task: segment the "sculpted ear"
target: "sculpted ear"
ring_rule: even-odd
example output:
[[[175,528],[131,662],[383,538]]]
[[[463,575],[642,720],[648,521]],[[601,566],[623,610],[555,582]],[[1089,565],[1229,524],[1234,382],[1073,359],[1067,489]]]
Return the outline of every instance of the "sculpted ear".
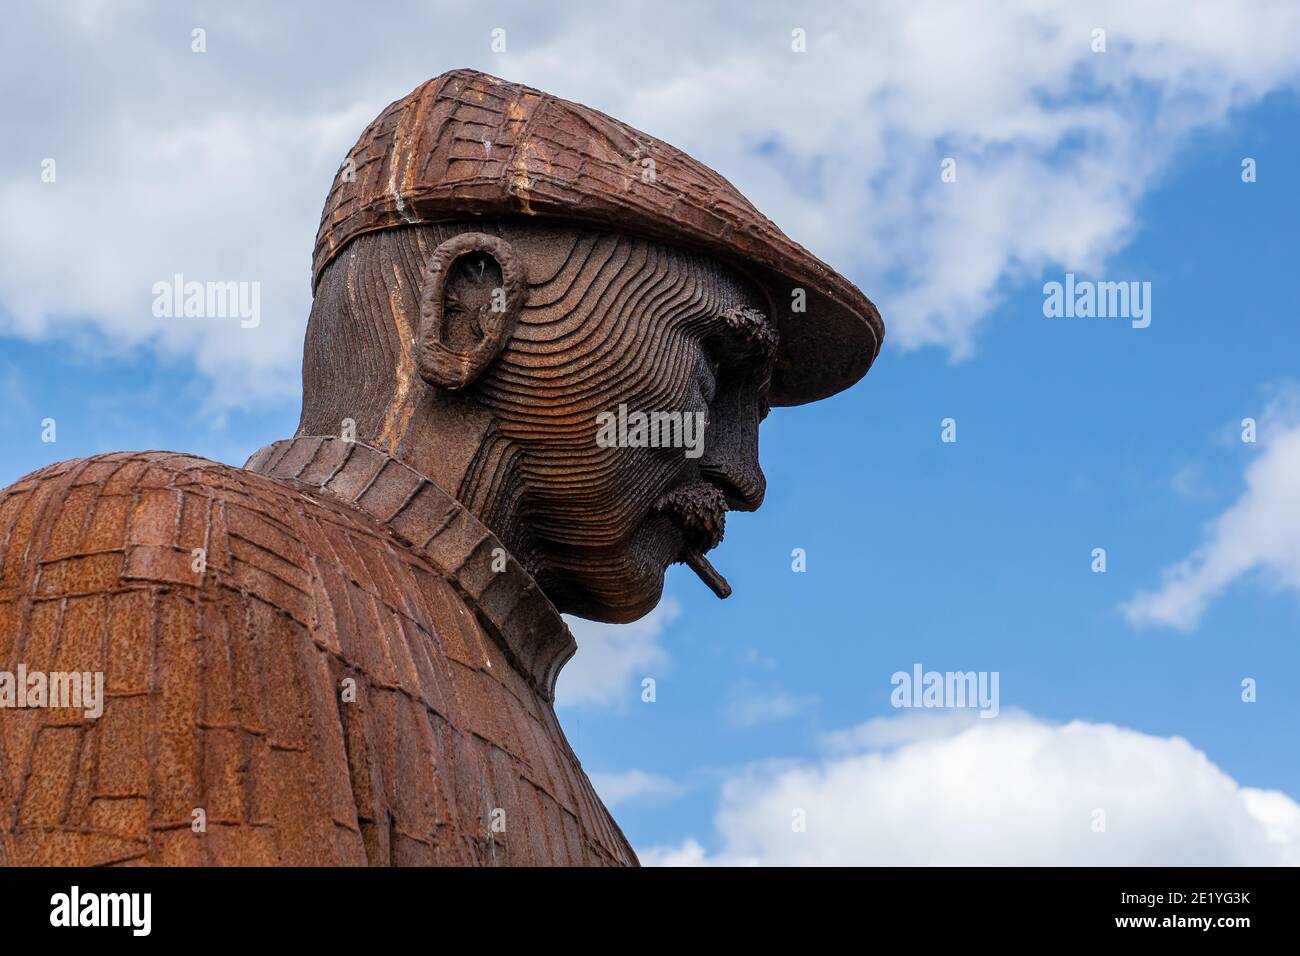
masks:
[[[425,270],[421,298],[417,364],[422,378],[431,385],[452,390],[464,389],[480,377],[513,335],[526,291],[524,271],[507,240],[481,233],[464,233],[439,244]]]

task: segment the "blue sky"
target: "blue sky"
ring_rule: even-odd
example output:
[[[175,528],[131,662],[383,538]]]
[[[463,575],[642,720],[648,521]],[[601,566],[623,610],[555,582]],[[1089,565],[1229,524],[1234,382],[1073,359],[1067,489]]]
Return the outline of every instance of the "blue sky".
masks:
[[[768,498],[756,515],[733,515],[715,561],[736,592],[721,603],[681,567],[670,572],[662,611],[625,631],[579,623],[580,656],[561,682],[561,718],[577,753],[647,862],[1300,862],[1300,642],[1300,493],[1258,494],[1300,469],[1287,444],[1299,434],[1294,238],[1300,215],[1298,65],[1261,49],[1246,57],[1226,52],[1204,80],[1156,57],[1069,89],[1068,105],[1036,105],[1040,127],[1061,115],[1074,132],[980,136],[941,109],[912,128],[877,125],[845,140],[805,142],[774,119],[752,112],[711,133],[674,105],[672,83],[591,101],[713,161],[793,235],[848,272],[880,306],[889,330],[884,353],[863,383],[826,403],[773,412],[761,432]],[[132,294],[86,291],[41,308],[52,287],[0,268],[1,484],[55,460],[114,450],[162,447],[240,465],[253,450],[295,430],[305,267],[330,164],[313,158],[314,180],[293,186],[293,230],[274,227],[291,252],[233,267],[242,276],[292,263],[292,294],[269,294],[266,337],[245,356],[234,329],[154,333],[111,317]],[[345,147],[383,103],[444,68],[468,64],[579,97],[584,69],[554,64],[559,26],[538,54],[504,63],[446,56],[395,77],[376,68],[321,121]],[[944,713],[942,728],[890,707],[891,675],[921,662],[927,669],[999,672],[1002,715],[988,723]],[[1065,276],[1152,283],[1152,326],[1136,330],[1124,319],[1043,317],[1043,284]],[[211,254],[189,234],[213,223],[178,224],[176,271],[232,255],[244,222],[259,223],[258,190],[222,187],[226,240]],[[1202,613],[1186,612],[1181,630],[1137,596],[1161,591],[1165,570],[1190,560],[1194,569],[1230,565],[1222,587],[1201,586]],[[88,238],[71,218],[38,225],[28,193],[20,195],[0,248],[18,249],[25,224],[73,254]],[[50,119],[7,118],[16,130],[61,130],[75,156],[75,110],[55,96]],[[1020,123],[1025,105],[981,75],[983,113]],[[1117,807],[1101,839],[1062,805],[1079,792],[1087,807]],[[1236,506],[1268,520],[1216,535],[1214,523]],[[810,809],[808,839],[791,844],[787,803]],[[855,57],[831,19],[812,34],[840,56]],[[1204,51],[1177,29],[1166,41],[1191,63]],[[112,255],[129,270],[140,215]],[[959,182],[940,184],[938,160],[958,157]],[[887,837],[934,830],[939,849]],[[1259,444],[1240,442],[1240,421],[1260,419]],[[957,419],[957,443],[940,442],[940,421]],[[1258,182],[1241,182],[1242,157],[1257,160]],[[58,420],[57,443],[40,441],[44,417]],[[1089,570],[1095,547],[1107,549],[1106,574]],[[806,549],[807,572],[791,572],[791,549]],[[1258,681],[1258,701],[1242,702],[1241,680]],[[656,679],[656,701],[641,702],[641,678]],[[726,56],[743,56],[746,37],[727,37]],[[803,195],[809,168],[825,202]],[[143,239],[152,272],[166,257]],[[180,175],[165,190],[204,188]],[[846,824],[846,806],[876,822]],[[629,41],[610,32],[608,58]],[[929,80],[894,78],[905,92]],[[1257,22],[1261,45],[1277,29]],[[1141,43],[1163,39],[1148,23]],[[1096,69],[1085,56],[1070,71]],[[33,144],[26,169],[45,152]]]
[[[1300,727],[1300,620],[1294,591],[1275,592],[1249,577],[1216,602],[1191,633],[1131,628],[1118,608],[1125,599],[1158,583],[1158,571],[1195,548],[1203,525],[1241,495],[1243,468],[1255,451],[1238,440],[1241,418],[1261,415],[1271,391],[1297,376],[1296,293],[1288,261],[1300,204],[1288,157],[1300,149],[1295,98],[1280,95],[1192,142],[1176,167],[1141,205],[1141,232],[1106,267],[1105,276],[1153,282],[1153,325],[1140,331],[1112,319],[1044,319],[1042,285],[1061,271],[1007,290],[972,359],[954,365],[938,351],[886,352],[861,386],[829,402],[772,414],[761,438],[770,494],[758,515],[734,517],[715,563],[729,575],[737,593],[723,605],[680,570],[669,584],[684,613],[666,632],[675,664],[654,705],[638,705],[617,716],[565,716],[589,769],[622,769],[633,752],[636,764],[697,785],[679,800],[621,806],[619,817],[638,846],[678,839],[684,827],[708,833],[717,775],[729,764],[772,757],[807,758],[818,734],[891,713],[889,675],[921,661],[928,669],[1000,671],[1002,703],[1053,721],[1111,722],[1156,736],[1182,736],[1238,781],[1300,797],[1295,728]],[[790,719],[743,729],[728,727],[718,703],[744,682],[818,700]],[[1245,154],[1276,174],[1243,185],[1238,162]],[[1240,681],[1250,675],[1259,681],[1259,701],[1242,703]],[[958,442],[941,444],[939,421],[957,418]],[[807,573],[790,572],[791,547],[808,551]],[[1091,573],[1091,550],[1107,548],[1107,573]]]

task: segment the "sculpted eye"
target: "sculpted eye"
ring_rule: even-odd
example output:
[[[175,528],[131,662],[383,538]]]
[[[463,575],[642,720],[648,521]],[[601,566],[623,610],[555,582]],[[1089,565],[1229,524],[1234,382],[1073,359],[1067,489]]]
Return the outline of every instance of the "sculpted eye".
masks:
[[[773,362],[777,344],[777,336],[765,314],[758,309],[743,306],[730,308],[720,313],[703,343],[709,362],[713,380],[705,400],[711,404],[715,393],[721,388],[739,387],[757,400],[750,407],[758,422],[764,421],[770,410],[766,400],[770,385]]]
[[[765,314],[760,310],[745,306],[727,308],[719,314],[708,338],[708,348],[717,360],[724,377],[740,369],[749,370],[769,364],[776,350],[777,338]]]

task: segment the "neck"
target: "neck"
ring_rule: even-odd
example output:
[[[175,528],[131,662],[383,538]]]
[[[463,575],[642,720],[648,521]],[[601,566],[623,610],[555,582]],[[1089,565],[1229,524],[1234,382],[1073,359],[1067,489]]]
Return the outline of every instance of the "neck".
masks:
[[[534,546],[525,531],[520,504],[524,499],[516,446],[495,428],[491,414],[477,402],[456,393],[422,388],[400,391],[386,409],[355,419],[356,441],[381,451],[433,482],[456,500],[496,535],[508,552],[534,577],[539,569]],[[328,426],[320,424],[320,415],[307,415],[306,408],[297,435],[301,437],[338,433],[338,426],[330,417]]]
[[[431,564],[450,583],[469,598],[484,626],[498,639],[516,667],[548,701],[553,699],[554,683],[560,669],[577,648],[572,635],[527,568],[514,557],[508,545],[476,515],[423,470],[363,441],[349,441],[333,436],[299,436],[261,448],[246,464],[246,469],[280,480],[291,481],[365,512]]]

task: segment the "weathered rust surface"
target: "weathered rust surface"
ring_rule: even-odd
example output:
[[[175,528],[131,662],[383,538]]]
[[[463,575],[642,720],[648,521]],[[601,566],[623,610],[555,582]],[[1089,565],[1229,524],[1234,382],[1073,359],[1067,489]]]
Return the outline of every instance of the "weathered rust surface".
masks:
[[[0,491],[0,706],[5,672],[102,673],[107,696],[100,716],[64,707],[0,708],[0,864],[466,864],[635,865],[637,858],[579,767],[553,711],[554,679],[575,648],[560,611],[611,622],[636,620],[658,603],[667,566],[686,562],[722,598],[731,588],[704,555],[722,541],[727,512],[757,510],[767,487],[758,459],[758,427],[770,404],[806,402],[848,386],[867,370],[880,344],[879,316],[858,290],[787,239],[713,172],[657,141],[582,107],[465,70],[426,83],[375,121],[345,162],[322,217],[303,364],[303,409],[297,435],[259,450],[242,469],[170,452],[119,453],[52,465]],[[603,419],[629,412],[697,423],[695,444],[603,440]],[[790,286],[806,286],[808,313],[790,315]],[[655,160],[654,180],[640,179],[641,159]]]
[[[313,260],[313,285],[318,285],[325,266],[359,235],[396,226],[462,220],[468,217],[542,219],[643,236],[712,255],[747,273],[769,297],[768,308],[782,335],[769,399],[774,406],[798,405],[826,397],[852,385],[866,373],[878,352],[885,331],[878,311],[854,284],[790,239],[720,175],[674,147],[588,107],[472,70],[455,70],[430,80],[384,110],[363,134],[336,176],[320,225]],[[793,288],[807,292],[807,312],[791,312]]]
[[[274,478],[192,457],[165,453],[112,454],[50,466],[8,488],[0,497],[0,660],[9,671],[21,660],[29,671],[103,670],[107,702],[97,721],[66,710],[28,709],[0,711],[0,863],[43,864],[632,864],[636,858],[594,793],[563,737],[549,702],[554,674],[574,648],[567,627],[520,569],[491,576],[480,558],[496,541],[466,510],[400,464],[362,445],[311,439],[272,447],[260,461]],[[517,658],[497,637],[504,628],[524,643]],[[193,548],[207,549],[206,572],[193,571]],[[340,700],[343,680],[356,681],[355,703]],[[206,814],[206,833],[192,830],[195,808]],[[504,832],[493,832],[492,812],[504,810]]]

